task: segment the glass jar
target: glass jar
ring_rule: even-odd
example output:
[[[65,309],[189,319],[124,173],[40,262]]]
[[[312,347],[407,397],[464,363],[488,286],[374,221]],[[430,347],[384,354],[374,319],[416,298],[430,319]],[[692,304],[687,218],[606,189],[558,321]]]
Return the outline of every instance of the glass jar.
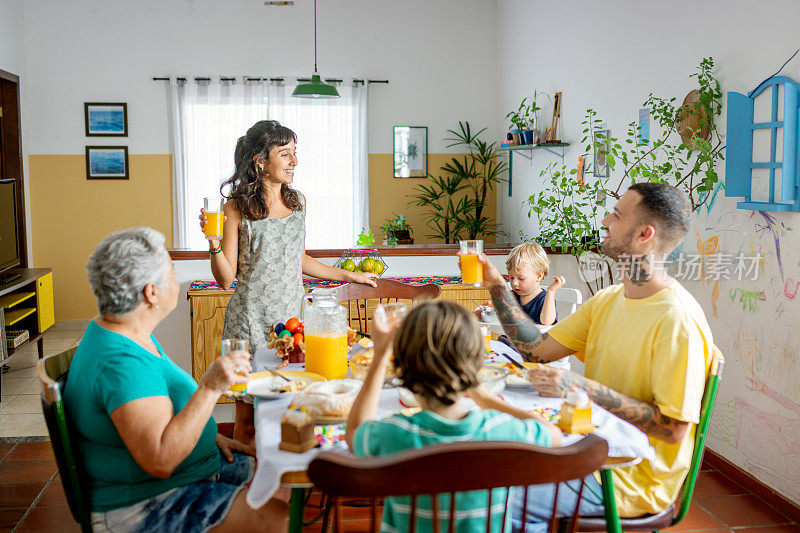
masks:
[[[306,305],[304,313],[305,357],[306,370],[321,375],[327,379],[341,379],[347,376],[347,310],[339,304],[335,291],[331,292],[317,292],[313,291],[306,296]]]

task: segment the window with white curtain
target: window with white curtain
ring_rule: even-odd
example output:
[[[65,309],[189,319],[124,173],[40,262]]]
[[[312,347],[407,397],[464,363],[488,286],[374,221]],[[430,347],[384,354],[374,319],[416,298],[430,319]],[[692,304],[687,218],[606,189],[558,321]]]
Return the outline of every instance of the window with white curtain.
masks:
[[[220,184],[234,172],[233,154],[236,142],[257,120],[274,119],[291,129],[298,135],[297,148],[298,161],[293,186],[307,198],[306,249],[352,247],[361,228],[368,225],[367,128],[367,89],[364,85],[345,82],[337,86],[341,98],[317,100],[290,97],[297,82],[289,78],[285,83],[195,82],[190,79],[184,83],[172,81],[172,101],[174,152],[174,174],[175,238],[180,248],[202,249],[207,246],[197,221],[203,197],[218,195]]]

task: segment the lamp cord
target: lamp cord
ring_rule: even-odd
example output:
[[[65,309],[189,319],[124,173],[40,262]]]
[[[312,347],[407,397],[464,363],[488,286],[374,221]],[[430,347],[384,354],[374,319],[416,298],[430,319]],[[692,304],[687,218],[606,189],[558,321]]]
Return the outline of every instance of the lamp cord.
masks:
[[[316,8],[317,4],[316,0],[314,0],[314,43],[315,65],[315,73],[317,73],[317,10]]]

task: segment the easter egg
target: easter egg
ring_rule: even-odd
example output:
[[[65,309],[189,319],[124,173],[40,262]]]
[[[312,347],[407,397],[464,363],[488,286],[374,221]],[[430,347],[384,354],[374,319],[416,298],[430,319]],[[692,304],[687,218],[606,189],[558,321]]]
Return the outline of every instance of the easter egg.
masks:
[[[302,342],[304,341],[304,337],[303,333],[298,332],[293,335],[293,344],[295,347],[299,347]]]
[[[288,320],[287,321],[285,325],[286,329],[292,333],[295,333],[299,327],[300,326],[300,322],[298,318],[294,317],[293,317]]]
[[[341,268],[348,271],[354,272],[356,269],[356,265],[354,261],[350,259],[348,259],[343,262],[342,263],[340,268]]]
[[[283,329],[278,335],[279,339],[280,338],[288,336],[290,336],[293,334],[287,329]]]
[[[278,334],[285,329],[285,325],[282,323],[278,323],[277,325],[276,323],[274,330],[276,334]]]

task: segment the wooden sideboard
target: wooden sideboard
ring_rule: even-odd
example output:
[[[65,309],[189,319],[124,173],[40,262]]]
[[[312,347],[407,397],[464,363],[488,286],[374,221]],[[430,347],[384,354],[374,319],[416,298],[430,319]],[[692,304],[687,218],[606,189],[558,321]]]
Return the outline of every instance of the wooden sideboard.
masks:
[[[208,366],[220,355],[222,334],[226,306],[233,292],[220,290],[190,290],[186,293],[190,303],[192,371],[193,378],[199,382]],[[461,285],[441,285],[441,294],[438,298],[456,302],[470,310],[474,309],[476,303],[482,303],[489,300],[489,293],[487,289]],[[371,317],[378,302],[377,300],[367,300],[366,305],[367,316]],[[223,398],[219,401],[226,404],[229,400]],[[354,313],[354,309],[349,309],[351,317]],[[356,305],[354,301],[347,305]],[[369,323],[367,330],[371,329]]]

